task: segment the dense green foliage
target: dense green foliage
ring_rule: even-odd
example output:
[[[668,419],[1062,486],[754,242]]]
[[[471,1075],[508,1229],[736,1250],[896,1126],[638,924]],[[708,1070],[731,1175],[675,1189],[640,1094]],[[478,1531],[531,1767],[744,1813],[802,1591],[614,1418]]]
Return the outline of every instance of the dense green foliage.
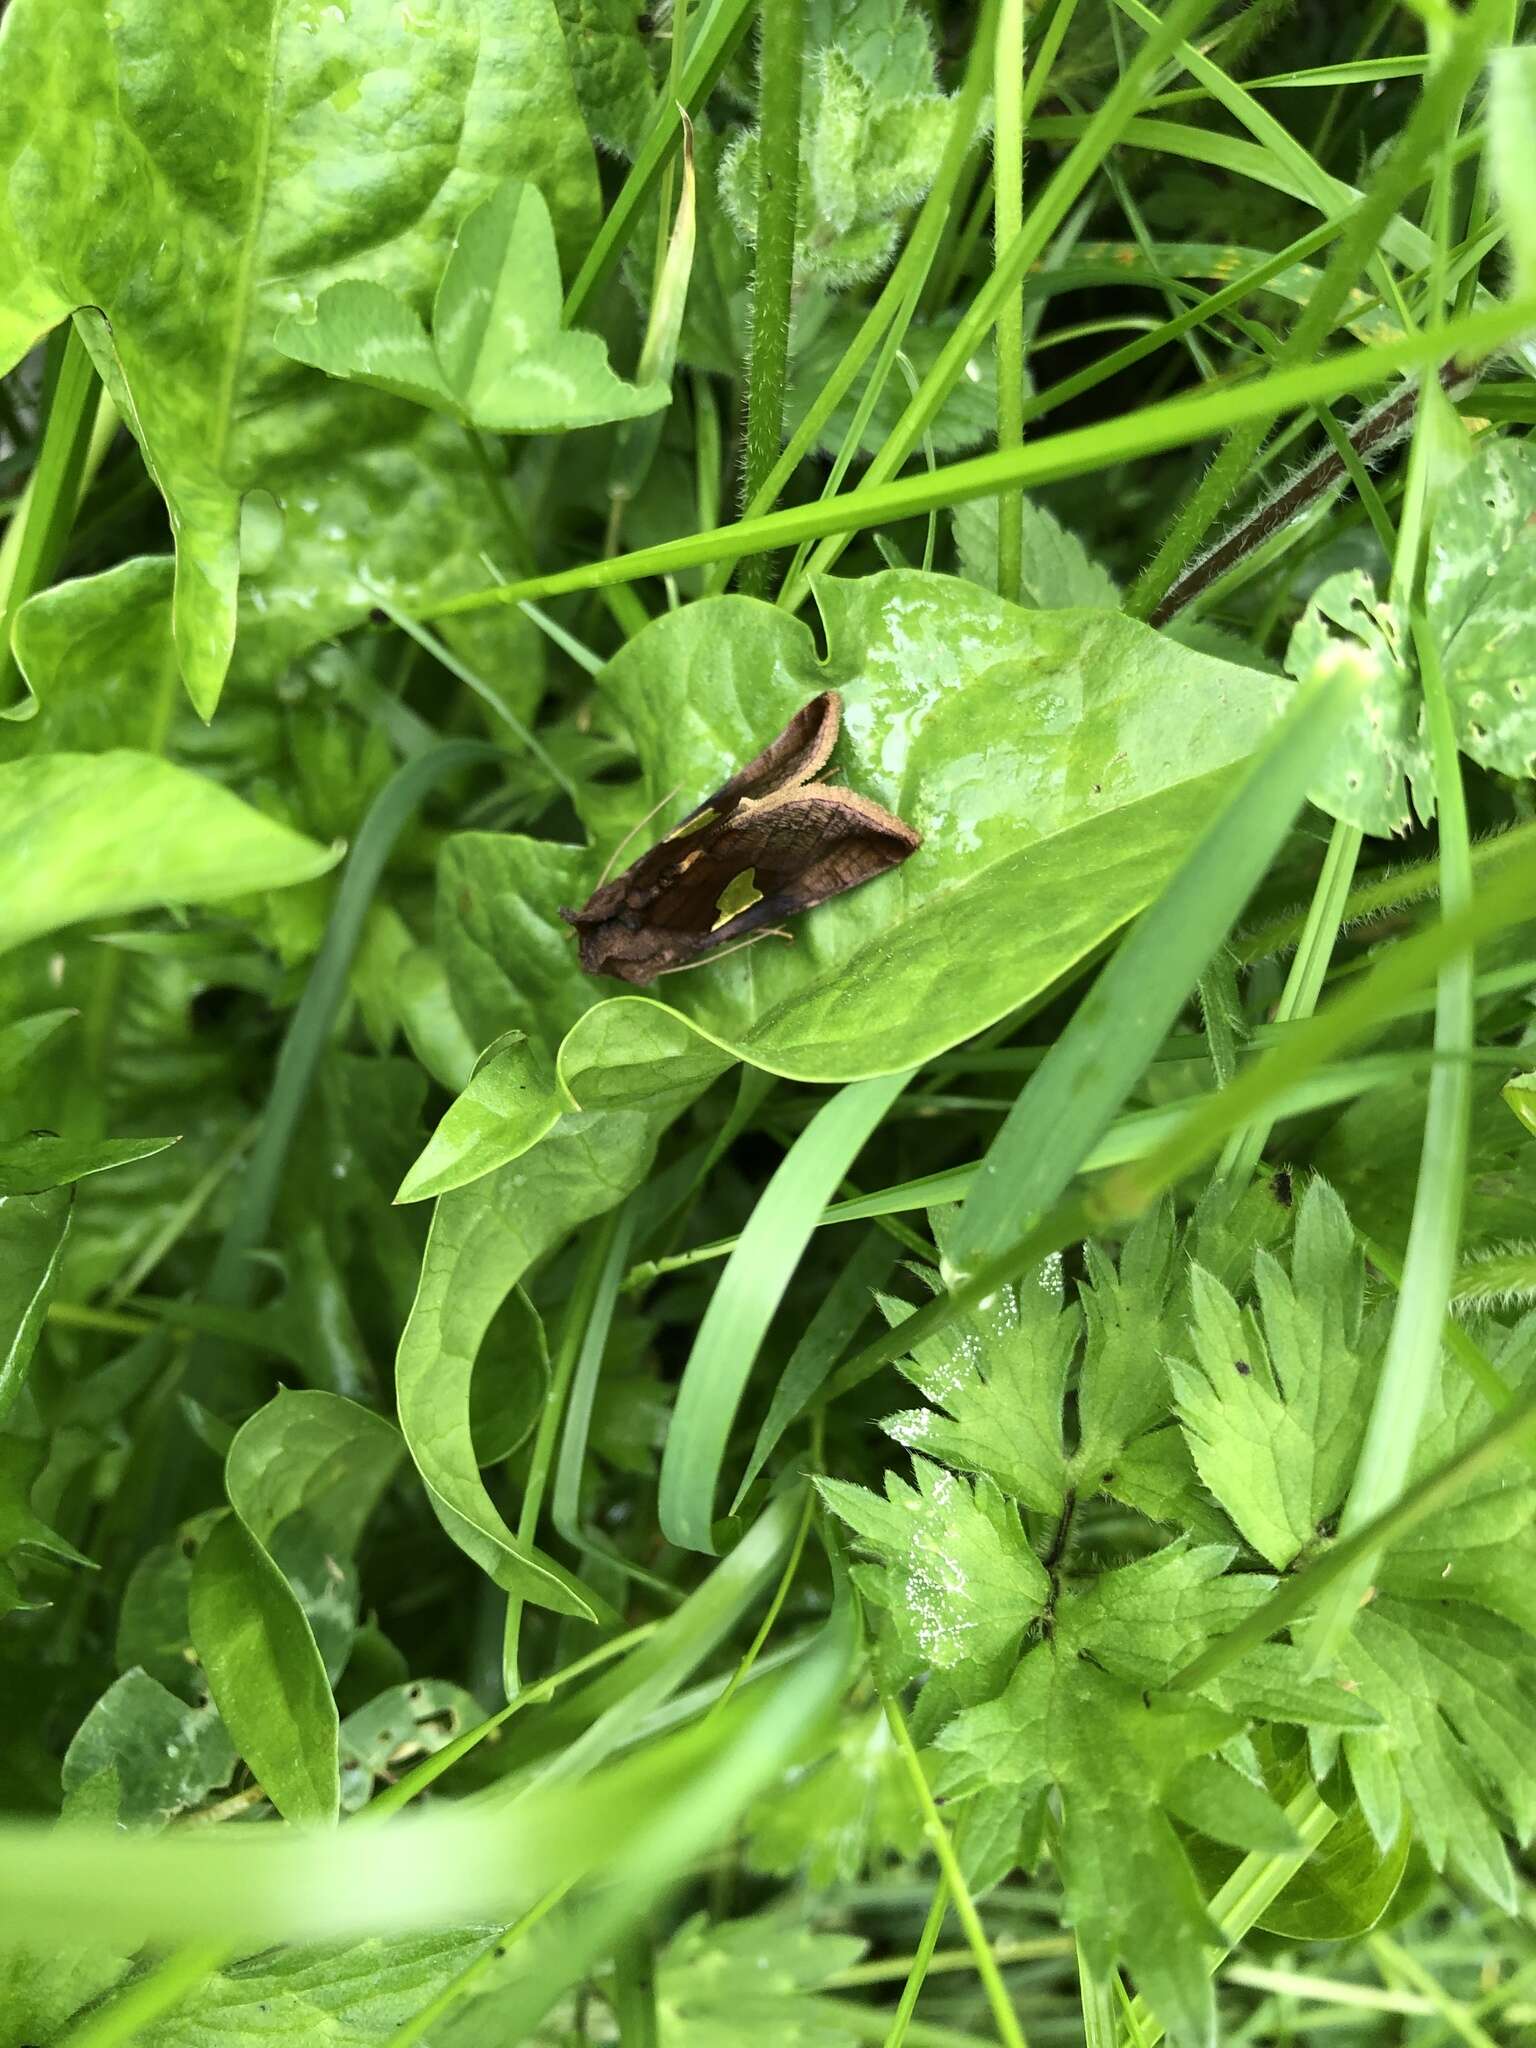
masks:
[[[0,44],[0,2047],[665,2047],[1518,2041],[1536,2021],[1536,923],[1536,64],[1519,0],[1312,8],[1282,0],[335,0],[9,0]],[[671,830],[824,690],[842,704],[832,776],[921,835],[892,872],[644,990],[583,974],[563,911]],[[751,870],[721,878],[719,923],[758,899]]]

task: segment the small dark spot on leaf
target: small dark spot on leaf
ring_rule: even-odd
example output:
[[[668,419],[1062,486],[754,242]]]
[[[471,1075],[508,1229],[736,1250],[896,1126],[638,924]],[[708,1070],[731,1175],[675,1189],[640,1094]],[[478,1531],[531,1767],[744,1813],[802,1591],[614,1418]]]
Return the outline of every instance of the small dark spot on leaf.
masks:
[[[385,625],[390,623],[388,615],[381,607],[372,607],[368,614],[370,623],[377,625]]]
[[[1242,1376],[1250,1376],[1252,1371],[1251,1365],[1243,1359],[1238,1359],[1234,1361],[1234,1369]]]
[[[1101,1485],[1108,1486],[1113,1483],[1116,1475],[1112,1469],[1101,1473]]]

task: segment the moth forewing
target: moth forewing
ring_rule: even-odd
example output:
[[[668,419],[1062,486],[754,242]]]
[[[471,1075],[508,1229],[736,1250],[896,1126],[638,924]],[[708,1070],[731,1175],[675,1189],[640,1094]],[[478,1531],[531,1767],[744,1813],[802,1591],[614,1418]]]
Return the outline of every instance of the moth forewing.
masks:
[[[583,969],[642,985],[713,950],[875,878],[908,857],[920,843],[919,835],[867,797],[810,780],[827,764],[839,734],[841,705],[836,692],[826,691],[803,707],[772,742],[617,878],[600,886],[582,909],[560,912],[578,931]]]

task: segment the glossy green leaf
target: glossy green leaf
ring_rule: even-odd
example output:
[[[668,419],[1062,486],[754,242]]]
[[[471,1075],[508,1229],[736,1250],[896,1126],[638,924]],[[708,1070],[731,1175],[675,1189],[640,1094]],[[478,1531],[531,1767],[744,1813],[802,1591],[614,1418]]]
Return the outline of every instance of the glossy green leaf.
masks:
[[[0,950],[85,919],[118,916],[165,903],[197,904],[291,886],[324,873],[335,864],[340,849],[325,849],[251,808],[215,783],[146,754],[117,750],[95,755],[60,753],[0,766]]]
[[[1290,639],[1285,661],[1289,672],[1303,682],[1340,663],[1353,667],[1359,678],[1359,699],[1327,762],[1324,776],[1307,792],[1310,801],[1335,818],[1377,837],[1398,836],[1408,831],[1415,811],[1426,822],[1434,816],[1434,788],[1420,695],[1406,658],[1402,625],[1392,604],[1378,599],[1370,579],[1362,570],[1349,570],[1328,578],[1313,594]]]
[[[40,1194],[54,1188],[68,1186],[88,1176],[159,1154],[177,1142],[175,1136],[87,1141],[70,1140],[44,1131],[0,1142],[0,1198]]]
[[[174,565],[168,556],[138,556],[98,575],[75,579],[38,593],[21,608],[12,633],[16,660],[38,700],[37,715],[23,725],[0,729],[0,760],[61,749],[94,754],[121,747],[160,751],[180,693],[171,611]]]
[[[641,9],[634,0],[555,0],[565,32],[575,89],[589,130],[601,143],[625,156],[632,156],[653,111],[655,94],[640,25]]]
[[[327,1674],[311,1629],[277,1565],[233,1512],[216,1524],[195,1561],[189,1597],[190,1633],[221,1716],[241,1757],[283,1818],[294,1824],[334,1822],[339,1811],[338,1716]]]
[[[24,1598],[13,1567],[19,1554],[34,1552],[71,1564],[87,1566],[92,1562],[33,1509],[32,1498],[46,1454],[44,1447],[32,1439],[6,1433],[0,1435],[0,1619],[14,1610],[48,1605],[46,1600]]]
[[[244,1423],[232,1442],[226,1462],[226,1484],[230,1502],[256,1541],[266,1545],[287,1517],[302,1511],[337,1558],[354,1555],[364,1526],[399,1464],[404,1448],[398,1431],[383,1417],[355,1402],[321,1390],[282,1390]]]
[[[826,1203],[910,1076],[901,1074],[850,1085],[825,1102],[787,1152],[759,1200],[715,1288],[696,1335],[675,1404],[661,1470],[658,1507],[660,1525],[669,1542],[694,1549],[711,1550],[715,1493],[732,1425],[760,1345]]]
[[[59,1265],[71,1218],[71,1189],[53,1186],[41,1193],[0,1195],[0,1423],[14,1404],[22,1389],[58,1277]]]
[[[481,1057],[471,1080],[444,1114],[435,1131],[402,1183],[395,1200],[409,1202],[449,1193],[502,1166],[537,1142],[565,1111],[544,1049],[520,1031],[509,1031],[493,1042]]]
[[[132,1670],[116,1680],[81,1723],[63,1760],[62,1777],[66,1791],[79,1787],[104,1770],[115,1770],[119,1791],[119,1820],[139,1826],[164,1823],[181,1810],[200,1805],[209,1793],[229,1782],[236,1765],[236,1752],[217,1711],[210,1705],[190,1706],[140,1670]]]
[[[201,5],[135,0],[105,11],[92,0],[21,0],[6,10],[0,53],[0,158],[7,170],[0,236],[0,361],[8,369],[42,332],[80,306],[86,341],[167,500],[178,544],[175,643],[193,701],[206,716],[216,703],[234,638],[241,498],[306,449],[310,462],[350,439],[335,411],[272,347],[279,318],[346,269],[411,293],[431,286],[462,218],[510,171],[537,177],[572,252],[592,229],[596,191],[590,144],[579,119],[554,0],[453,0],[421,18],[384,0],[364,0],[332,14],[301,0],[262,0],[213,28]]]
[[[1024,612],[955,579],[904,571],[819,586],[829,657],[818,663],[806,628],[776,609],[732,596],[694,604],[654,621],[607,666],[600,683],[635,740],[645,778],[630,800],[633,820],[670,796],[647,838],[720,784],[818,691],[835,686],[844,696],[844,732],[829,773],[895,812],[923,835],[923,846],[898,869],[795,920],[792,946],[769,940],[661,984],[667,1001],[718,1045],[753,1064],[800,1079],[846,1080],[899,1071],[987,1026],[1058,980],[1155,895],[1274,716],[1273,679],[1192,653],[1111,612]],[[491,952],[503,991],[476,1019],[486,1036],[525,1023],[536,1002],[577,1003],[583,985],[556,910],[589,892],[607,855],[508,840],[492,852],[478,839],[458,842],[455,884],[480,930],[497,918],[504,929],[474,965],[477,990],[492,991]]]
[[[638,417],[668,403],[665,384],[630,386],[611,372],[604,343],[595,335],[561,329],[561,283],[554,228],[538,186],[510,179],[468,215],[457,237],[436,295],[431,338],[408,300],[378,283],[354,279],[322,291],[310,316],[289,316],[278,328],[277,344],[285,353],[334,377],[355,379],[478,427],[498,432],[544,433]]]
[[[17,1077],[63,1026],[78,1016],[78,1012],[71,1009],[56,1009],[17,1019],[0,1027],[0,1090],[9,1092]]]
[[[1536,493],[1536,455],[1524,443],[1488,436],[1435,500],[1426,574],[1426,604],[1463,750],[1482,765],[1522,778],[1536,774]]]

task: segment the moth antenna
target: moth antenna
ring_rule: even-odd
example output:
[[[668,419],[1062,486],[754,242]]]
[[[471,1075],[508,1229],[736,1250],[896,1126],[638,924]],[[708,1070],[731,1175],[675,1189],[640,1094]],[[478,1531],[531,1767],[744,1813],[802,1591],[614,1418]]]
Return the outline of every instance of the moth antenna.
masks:
[[[794,934],[783,928],[767,928],[705,957],[675,968],[662,969],[655,978],[692,971],[699,967],[714,964],[767,938],[781,938],[793,944]]]
[[[680,793],[682,785],[678,785],[664,796],[651,810],[635,823],[612,850],[596,888],[603,888],[612,873],[619,856],[632,839]]]

